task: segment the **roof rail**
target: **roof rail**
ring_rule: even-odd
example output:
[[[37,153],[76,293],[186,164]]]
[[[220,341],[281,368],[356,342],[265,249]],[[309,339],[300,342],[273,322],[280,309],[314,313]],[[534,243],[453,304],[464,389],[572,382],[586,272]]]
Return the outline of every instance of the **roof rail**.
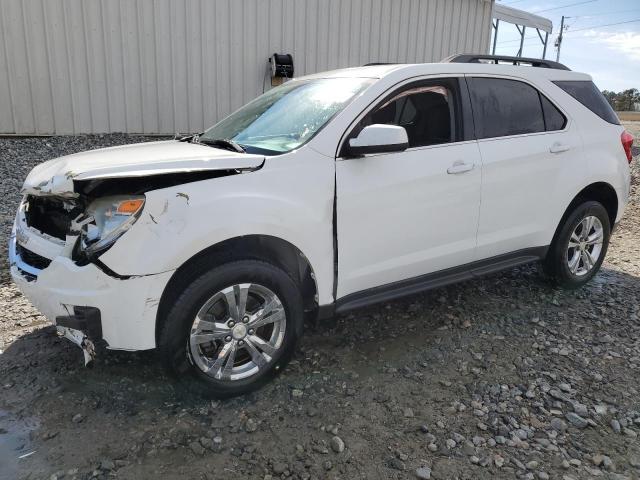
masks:
[[[571,70],[566,66],[558,62],[544,59],[521,57],[481,54],[456,54],[442,60],[443,63],[491,63],[495,64],[504,63],[509,63],[513,65],[520,65],[524,64],[536,67],[564,70]]]

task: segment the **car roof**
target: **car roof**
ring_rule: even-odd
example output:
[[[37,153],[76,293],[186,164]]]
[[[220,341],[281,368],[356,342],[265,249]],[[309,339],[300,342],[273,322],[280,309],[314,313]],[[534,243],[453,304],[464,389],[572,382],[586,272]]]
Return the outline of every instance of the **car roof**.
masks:
[[[375,78],[380,79],[388,76],[410,78],[416,76],[443,74],[465,74],[500,75],[524,78],[539,78],[551,80],[591,80],[590,76],[586,74],[569,70],[518,65],[478,63],[457,63],[440,62],[436,63],[404,64],[375,64],[316,73],[297,79],[328,78]]]

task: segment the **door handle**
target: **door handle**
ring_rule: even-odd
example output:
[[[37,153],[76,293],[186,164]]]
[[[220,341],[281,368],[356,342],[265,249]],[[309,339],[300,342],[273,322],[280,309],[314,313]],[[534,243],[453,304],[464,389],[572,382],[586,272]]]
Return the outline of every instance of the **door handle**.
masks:
[[[448,174],[457,174],[462,173],[473,170],[476,164],[470,163],[466,163],[463,161],[459,160],[455,162],[454,161],[453,165],[448,168],[447,171]]]
[[[567,144],[563,144],[559,142],[554,142],[549,149],[550,153],[559,153],[564,152],[570,150],[571,146]]]

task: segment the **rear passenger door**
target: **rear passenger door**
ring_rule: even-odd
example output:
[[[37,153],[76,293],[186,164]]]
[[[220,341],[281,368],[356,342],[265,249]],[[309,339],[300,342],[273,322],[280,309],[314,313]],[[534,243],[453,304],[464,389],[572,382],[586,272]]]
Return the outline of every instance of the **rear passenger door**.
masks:
[[[482,160],[482,183],[477,252],[477,260],[484,259],[529,248],[549,245],[557,225],[556,212],[566,196],[565,176],[580,166],[582,144],[579,135],[567,116],[545,95],[532,85],[520,80],[482,76],[475,76],[467,78],[470,91],[476,132]]]

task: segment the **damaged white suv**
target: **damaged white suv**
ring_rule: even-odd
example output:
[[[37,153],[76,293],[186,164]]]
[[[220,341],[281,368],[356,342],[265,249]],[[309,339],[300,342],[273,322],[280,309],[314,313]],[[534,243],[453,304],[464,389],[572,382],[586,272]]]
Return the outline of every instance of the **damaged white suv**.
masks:
[[[631,139],[589,77],[552,62],[462,55],[441,63],[410,65],[374,65],[319,74],[293,80],[262,95],[205,132],[171,140],[90,151],[51,160],[39,165],[27,176],[10,243],[11,272],[15,282],[36,307],[92,359],[97,341],[112,349],[139,350],[156,348],[169,369],[190,385],[212,396],[233,396],[260,386],[287,363],[302,332],[304,318],[325,316],[529,262],[541,261],[548,275],[562,286],[579,287],[596,273],[604,259],[613,225],[620,219],[629,195]]]

